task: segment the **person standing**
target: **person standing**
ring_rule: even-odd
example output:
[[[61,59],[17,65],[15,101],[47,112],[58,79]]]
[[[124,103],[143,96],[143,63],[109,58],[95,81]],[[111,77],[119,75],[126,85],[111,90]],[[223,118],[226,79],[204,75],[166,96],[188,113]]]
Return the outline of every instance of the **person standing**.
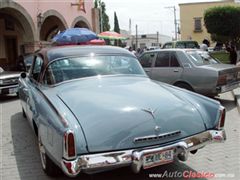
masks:
[[[25,56],[21,55],[18,57],[17,66],[17,70],[20,71],[24,71],[25,73],[26,69],[26,66],[24,61],[24,57]]]
[[[229,56],[230,64],[236,65],[237,61],[237,54],[236,47],[233,45],[231,45],[229,49]]]

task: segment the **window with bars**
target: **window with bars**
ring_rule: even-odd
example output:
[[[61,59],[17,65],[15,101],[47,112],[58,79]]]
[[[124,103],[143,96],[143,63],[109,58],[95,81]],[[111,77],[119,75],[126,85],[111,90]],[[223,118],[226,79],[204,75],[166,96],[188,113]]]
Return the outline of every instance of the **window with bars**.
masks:
[[[194,32],[202,32],[202,18],[201,17],[198,17],[194,18]]]

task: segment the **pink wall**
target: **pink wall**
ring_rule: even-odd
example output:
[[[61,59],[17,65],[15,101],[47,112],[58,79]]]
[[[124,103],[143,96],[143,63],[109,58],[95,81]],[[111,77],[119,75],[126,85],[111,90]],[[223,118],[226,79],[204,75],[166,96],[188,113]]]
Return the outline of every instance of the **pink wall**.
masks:
[[[87,19],[92,28],[92,17],[91,10],[93,7],[93,1],[89,0],[85,0],[85,7],[86,13],[78,10],[78,6],[71,6],[71,3],[77,3],[80,1],[78,0],[27,0],[29,1],[23,0],[15,0],[15,2],[19,3],[21,6],[25,8],[32,18],[36,27],[37,21],[37,14],[41,12],[43,14],[47,11],[52,9],[58,11],[65,19],[68,25],[68,27],[70,27],[75,18],[79,16],[82,16]]]

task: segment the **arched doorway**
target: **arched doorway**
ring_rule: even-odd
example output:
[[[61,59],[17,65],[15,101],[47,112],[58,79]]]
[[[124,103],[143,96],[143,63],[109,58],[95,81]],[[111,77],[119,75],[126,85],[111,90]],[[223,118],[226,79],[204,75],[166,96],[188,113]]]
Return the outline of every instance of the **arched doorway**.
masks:
[[[75,18],[71,26],[72,27],[78,27],[83,28],[92,29],[90,25],[90,24],[87,19],[81,16],[79,16]]]
[[[60,31],[62,31],[66,29],[67,28],[67,24],[64,18],[61,14],[54,10],[49,10],[43,14],[43,22],[40,29],[40,40],[43,41],[51,41],[52,38]]]
[[[20,54],[25,54],[30,51],[34,51],[33,44],[35,40],[35,33],[34,35],[35,29],[34,24],[31,17],[23,7],[18,4],[11,1],[7,3],[6,2],[0,3],[0,66],[7,70],[15,69],[17,63],[17,59]]]

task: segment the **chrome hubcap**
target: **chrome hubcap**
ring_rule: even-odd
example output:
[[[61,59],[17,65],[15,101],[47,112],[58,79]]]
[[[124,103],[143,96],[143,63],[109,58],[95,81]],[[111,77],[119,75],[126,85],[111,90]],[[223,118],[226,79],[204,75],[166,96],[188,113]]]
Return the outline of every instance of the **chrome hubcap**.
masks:
[[[41,162],[42,166],[45,171],[46,168],[46,155],[44,147],[42,144],[40,138],[39,140],[39,147]]]

